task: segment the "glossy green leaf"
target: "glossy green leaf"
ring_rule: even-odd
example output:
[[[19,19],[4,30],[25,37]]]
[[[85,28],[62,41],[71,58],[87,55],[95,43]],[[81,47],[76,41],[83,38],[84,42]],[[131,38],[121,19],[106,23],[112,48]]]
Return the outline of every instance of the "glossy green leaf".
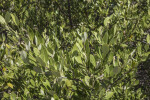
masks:
[[[121,47],[125,48],[129,46],[125,44],[121,44]]]
[[[16,15],[15,14],[11,14],[11,18],[12,17],[14,23],[18,26],[19,26],[19,21]]]
[[[29,92],[27,88],[24,89],[24,93],[27,97],[27,94],[29,94]]]
[[[85,43],[88,37],[88,35],[85,31],[82,37],[82,41]]]
[[[86,85],[89,86],[90,77],[89,76],[85,76],[84,80],[85,80]]]
[[[106,17],[104,21],[104,25],[107,26],[108,24],[109,22],[110,24],[110,17]]]
[[[148,44],[150,43],[150,35],[148,34],[146,39]]]
[[[24,51],[22,51],[20,52],[22,60],[25,62],[27,61],[27,53]]]
[[[114,36],[116,34],[117,30],[117,25],[115,23],[114,28]]]
[[[44,90],[44,88],[42,86],[40,90],[41,95],[45,95]]]
[[[30,80],[30,81],[33,86],[35,86],[35,83],[33,79]]]
[[[0,14],[0,23],[2,24],[6,24],[5,20]]]
[[[65,81],[67,86],[70,87],[72,86],[70,85],[72,85],[70,80],[66,79],[68,80]]]
[[[82,64],[81,56],[77,56],[76,58],[75,56],[75,60],[80,64]]]
[[[45,87],[49,86],[47,87],[51,87],[49,81],[47,79],[45,83],[44,81],[43,84]]]
[[[150,6],[148,9],[148,15],[150,15]]]
[[[37,56],[41,53],[40,52],[37,48],[33,48],[33,49],[35,56]]]
[[[11,88],[13,88],[14,87],[12,83],[7,83],[7,85]]]

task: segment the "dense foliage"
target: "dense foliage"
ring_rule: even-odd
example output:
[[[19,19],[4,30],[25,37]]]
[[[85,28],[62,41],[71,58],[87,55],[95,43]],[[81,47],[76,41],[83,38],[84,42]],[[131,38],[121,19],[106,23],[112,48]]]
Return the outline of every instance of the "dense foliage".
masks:
[[[16,100],[29,99],[48,100],[64,100],[68,99],[79,100],[81,99],[86,100],[102,100],[106,99],[119,100],[138,100],[145,99],[150,97],[150,86],[148,86],[150,77],[149,62],[149,57],[150,51],[149,47],[150,41],[150,0],[0,0],[0,98],[3,100],[7,99]],[[144,69],[144,73],[140,72],[143,67]],[[145,79],[147,77],[143,84],[141,79]],[[147,64],[142,64],[144,62]]]

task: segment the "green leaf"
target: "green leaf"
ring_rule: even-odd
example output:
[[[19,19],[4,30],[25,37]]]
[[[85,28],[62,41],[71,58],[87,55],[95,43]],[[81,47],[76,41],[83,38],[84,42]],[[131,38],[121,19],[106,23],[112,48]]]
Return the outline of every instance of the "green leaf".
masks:
[[[113,72],[115,76],[116,75],[120,73],[121,69],[120,67],[117,67],[113,68]]]
[[[148,9],[148,15],[150,15],[150,6]]]
[[[109,45],[105,44],[103,44],[102,47],[102,54],[103,58],[106,56],[109,51]]]
[[[128,47],[128,45],[124,44],[119,45],[124,48]]]
[[[37,36],[34,36],[34,40],[33,41],[36,46],[38,45],[38,41]]]
[[[149,44],[146,44],[144,47],[147,52],[149,48]]]
[[[34,47],[33,49],[35,56],[38,56],[40,53],[38,49]]]
[[[91,53],[90,55],[90,62],[94,65],[92,66],[96,67],[96,62],[94,57]]]
[[[109,99],[113,96],[114,92],[107,92],[105,98],[105,99]]]
[[[111,63],[112,62],[114,53],[112,52],[109,53],[108,62]]]
[[[76,58],[75,56],[75,60],[80,64],[82,64],[81,56],[77,56]]]
[[[18,26],[19,25],[19,21],[16,15],[15,14],[11,14],[11,18],[12,17],[14,23]]]
[[[139,55],[141,55],[142,51],[141,49],[142,49],[141,43],[139,41],[138,44],[137,50]]]
[[[116,44],[117,40],[116,38],[112,38],[109,43],[111,45],[112,45]]]
[[[72,49],[72,53],[76,51],[78,52],[78,48],[76,44],[77,44],[76,42]]]
[[[29,40],[28,43],[24,46],[26,46],[26,50],[29,51],[30,49],[30,47],[31,45]]]
[[[85,80],[84,78],[86,84],[87,84],[88,87],[89,85],[90,77],[89,76],[85,76]]]
[[[42,69],[39,67],[35,67],[34,65],[33,69],[35,72],[40,73],[42,72]]]
[[[41,57],[45,63],[46,64],[49,59],[48,60],[48,55],[46,47],[42,45],[41,53]]]
[[[44,81],[43,84],[46,88],[48,85],[49,89],[51,87],[49,81],[47,79],[45,83]]]
[[[72,85],[70,79],[69,81],[67,78],[65,82],[68,87],[72,87],[70,86]]]
[[[118,66],[118,62],[116,60],[115,55],[113,58],[113,66]]]
[[[108,65],[104,66],[106,67],[106,71],[109,76],[110,70]]]
[[[86,53],[87,61],[89,61],[90,54],[89,41],[87,39],[85,43],[85,47]]]
[[[108,42],[108,32],[106,32],[103,38],[103,41],[106,45]]]
[[[12,88],[13,88],[13,85],[11,83],[7,83],[7,85]]]
[[[38,61],[44,68],[46,65],[46,64],[41,58],[37,56],[36,59],[37,63]]]
[[[82,41],[85,43],[87,39],[88,36],[86,32],[85,31],[82,37]]]
[[[5,20],[7,24],[10,20],[11,15],[10,14],[8,11],[5,15]]]
[[[5,20],[0,14],[0,23],[2,24],[6,24]]]
[[[41,95],[45,95],[44,90],[44,88],[42,86],[40,90]]]
[[[28,31],[29,35],[29,37],[32,43],[34,38],[34,33],[32,29],[28,26],[27,25],[28,29],[29,33]]]
[[[148,34],[146,39],[148,44],[150,43],[150,35]]]
[[[4,91],[3,96],[4,98],[8,98],[9,96],[9,94],[5,92]]]
[[[31,85],[35,86],[35,83],[33,79],[30,80],[31,84]]]
[[[24,51],[22,51],[20,52],[22,60],[25,62],[27,62],[27,53]]]
[[[29,94],[29,92],[27,88],[24,89],[24,93],[27,97],[27,94]]]
[[[107,26],[108,24],[109,23],[110,23],[109,19],[110,21],[110,17],[106,17],[104,21],[104,25]]]
[[[16,100],[17,95],[13,92],[11,92],[10,96],[11,100]]]
[[[115,23],[114,28],[114,36],[116,34],[117,26]]]

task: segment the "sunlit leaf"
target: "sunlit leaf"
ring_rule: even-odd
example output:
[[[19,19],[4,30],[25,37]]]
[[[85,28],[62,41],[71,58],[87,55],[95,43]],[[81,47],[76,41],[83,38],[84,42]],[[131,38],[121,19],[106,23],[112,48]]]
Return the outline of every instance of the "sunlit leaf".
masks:
[[[67,86],[70,87],[71,87],[71,81],[67,79],[66,81],[65,81]]]
[[[149,42],[150,44],[150,35],[148,34],[146,39],[148,44]]]
[[[111,17],[106,17],[104,21],[104,25],[107,26],[110,21],[109,22],[110,18]]]
[[[13,88],[13,84],[11,83],[7,83],[8,86],[12,88]]]
[[[80,64],[82,64],[81,56],[77,56],[76,58],[75,56],[75,60]]]
[[[0,23],[2,24],[6,24],[5,20],[0,14]]]
[[[11,92],[10,96],[11,100],[16,100],[17,95],[13,92]]]
[[[114,92],[107,92],[105,98],[105,99],[109,99],[113,96]]]
[[[85,80],[86,85],[89,86],[90,77],[89,76],[85,76],[84,80]]]
[[[11,14],[11,18],[12,17],[14,23],[18,26],[19,25],[19,21],[16,15],[15,14]]]
[[[27,97],[27,94],[29,94],[29,92],[27,88],[24,89],[24,93]]]

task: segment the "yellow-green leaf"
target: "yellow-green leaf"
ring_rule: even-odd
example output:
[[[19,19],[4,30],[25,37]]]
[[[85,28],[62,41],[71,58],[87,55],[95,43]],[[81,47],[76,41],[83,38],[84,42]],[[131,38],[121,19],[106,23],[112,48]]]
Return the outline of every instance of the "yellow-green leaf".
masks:
[[[14,23],[18,26],[19,25],[19,21],[16,15],[15,14],[11,14],[11,18],[12,17]]]
[[[12,88],[13,88],[13,84],[9,83],[7,83],[8,86]]]
[[[4,18],[0,15],[0,23],[2,24],[6,24],[6,22]]]
[[[111,17],[106,17],[104,21],[104,25],[107,26],[110,21],[109,22],[110,18]]]
[[[89,86],[90,77],[89,76],[85,76],[85,83]]]
[[[105,97],[106,99],[110,99],[113,95],[115,93],[111,92],[107,92]]]

